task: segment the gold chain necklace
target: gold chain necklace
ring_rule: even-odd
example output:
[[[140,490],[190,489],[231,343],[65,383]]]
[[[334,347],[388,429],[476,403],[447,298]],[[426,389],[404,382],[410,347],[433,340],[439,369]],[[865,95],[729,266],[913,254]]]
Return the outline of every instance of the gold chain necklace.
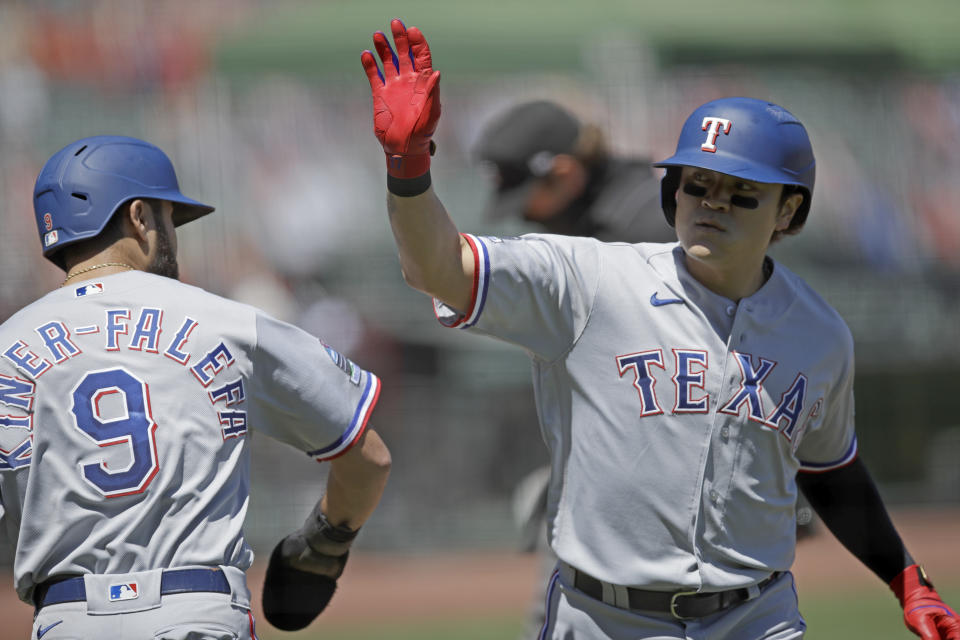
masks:
[[[129,264],[117,262],[108,262],[91,266],[80,270],[72,274],[68,274],[60,286],[64,286],[69,280],[78,275],[101,268],[108,267],[123,267],[132,270],[136,270],[137,268]]]

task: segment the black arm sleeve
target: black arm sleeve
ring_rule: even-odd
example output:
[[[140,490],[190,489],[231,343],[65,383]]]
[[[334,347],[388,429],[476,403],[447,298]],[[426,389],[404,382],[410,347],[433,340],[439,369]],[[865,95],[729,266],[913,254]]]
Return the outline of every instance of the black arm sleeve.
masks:
[[[848,550],[887,584],[913,562],[889,516],[866,466],[858,457],[854,462],[842,468],[820,473],[799,473],[797,478],[798,486],[827,527]]]

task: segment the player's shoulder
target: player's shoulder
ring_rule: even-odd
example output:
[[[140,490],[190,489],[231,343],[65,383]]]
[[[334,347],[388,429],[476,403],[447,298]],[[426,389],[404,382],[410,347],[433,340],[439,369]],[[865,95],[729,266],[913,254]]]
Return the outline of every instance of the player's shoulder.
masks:
[[[131,305],[148,304],[161,304],[182,308],[191,307],[197,311],[208,310],[221,316],[255,310],[250,305],[236,301],[198,286],[177,279],[141,271],[130,271],[110,276],[100,281],[90,281],[83,287],[77,287],[75,291],[68,289],[66,298],[82,297],[93,300],[100,295],[112,304],[123,300]],[[49,295],[42,299],[55,303],[60,302]]]
[[[675,260],[675,253],[679,246],[678,242],[659,243],[655,242],[644,242],[636,243],[616,241],[604,241],[592,237],[543,234],[529,234],[524,237],[536,242],[546,242],[560,251],[574,255],[590,254],[601,264],[617,264],[640,268],[651,268],[657,271],[659,262],[667,266],[660,266],[669,271]]]
[[[678,242],[608,242],[600,242],[600,250],[605,260],[639,264],[650,268],[659,273],[676,275],[677,252],[682,251]]]
[[[491,252],[491,261],[498,262],[497,254],[512,256],[509,261],[518,264],[545,264],[576,271],[594,271],[598,274],[610,268],[615,270],[656,269],[650,262],[662,255],[666,256],[665,261],[673,264],[672,252],[678,243],[636,243],[603,241],[592,237],[537,233],[531,233],[513,237],[501,237],[479,236],[479,240],[486,250]]]
[[[255,305],[212,292],[199,286],[168,278],[151,274],[142,274],[146,278],[152,279],[144,289],[145,295],[152,296],[159,300],[166,300],[187,314],[194,313],[212,318],[222,325],[237,323],[241,326],[247,324],[252,325],[262,316],[268,315],[264,311]]]
[[[138,272],[130,275],[139,280],[136,287],[148,295],[154,294],[185,302],[190,301],[200,301],[215,305],[222,311],[229,311],[233,309],[254,308],[249,305],[210,291],[199,286],[187,283],[180,280],[143,272]]]
[[[634,243],[623,241],[600,240],[594,237],[544,233],[528,233],[518,236],[479,236],[480,239],[487,243],[500,244],[513,241],[528,243],[540,243],[558,247],[589,248],[597,251],[631,253],[647,257],[663,253],[670,254],[679,243],[673,242],[666,243],[646,242]]]
[[[794,299],[792,313],[796,315],[802,314],[804,323],[809,327],[817,327],[817,331],[826,340],[829,335],[852,349],[853,343],[852,333],[840,313],[818,292],[800,276],[779,262],[775,262],[775,267],[778,277],[782,278],[791,291]]]
[[[20,334],[25,329],[30,330],[38,321],[54,317],[63,318],[82,313],[81,309],[87,305],[108,308],[130,308],[155,307],[167,312],[178,310],[186,313],[206,315],[221,319],[237,320],[254,317],[258,310],[254,307],[175,279],[140,271],[131,271],[85,281],[72,286],[59,288],[51,291],[11,315],[0,327],[0,342],[5,334]]]
[[[468,238],[476,239],[485,251],[518,255],[566,255],[570,256],[587,253],[595,253],[603,243],[594,238],[582,236],[573,236],[545,233],[527,233],[516,236],[495,236],[483,235],[473,236],[468,234]]]

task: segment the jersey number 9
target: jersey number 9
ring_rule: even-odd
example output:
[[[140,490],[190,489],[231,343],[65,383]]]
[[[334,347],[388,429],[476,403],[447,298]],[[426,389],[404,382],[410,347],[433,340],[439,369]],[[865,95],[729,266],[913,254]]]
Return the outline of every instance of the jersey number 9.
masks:
[[[102,448],[125,443],[130,448],[131,462],[123,469],[108,469],[106,461],[81,465],[82,476],[106,497],[111,498],[139,493],[145,490],[159,469],[155,438],[156,425],[151,414],[149,391],[147,384],[122,368],[88,372],[74,389],[72,411],[76,426]],[[111,417],[105,418],[100,415],[109,404]]]

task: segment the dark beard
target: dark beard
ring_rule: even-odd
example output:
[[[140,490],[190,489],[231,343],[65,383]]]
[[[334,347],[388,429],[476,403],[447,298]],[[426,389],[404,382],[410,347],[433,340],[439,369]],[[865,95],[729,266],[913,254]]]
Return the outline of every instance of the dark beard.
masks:
[[[164,227],[158,225],[157,230],[158,238],[157,251],[156,256],[152,264],[147,268],[147,272],[167,277],[174,279],[178,279],[179,273],[177,258]]]

